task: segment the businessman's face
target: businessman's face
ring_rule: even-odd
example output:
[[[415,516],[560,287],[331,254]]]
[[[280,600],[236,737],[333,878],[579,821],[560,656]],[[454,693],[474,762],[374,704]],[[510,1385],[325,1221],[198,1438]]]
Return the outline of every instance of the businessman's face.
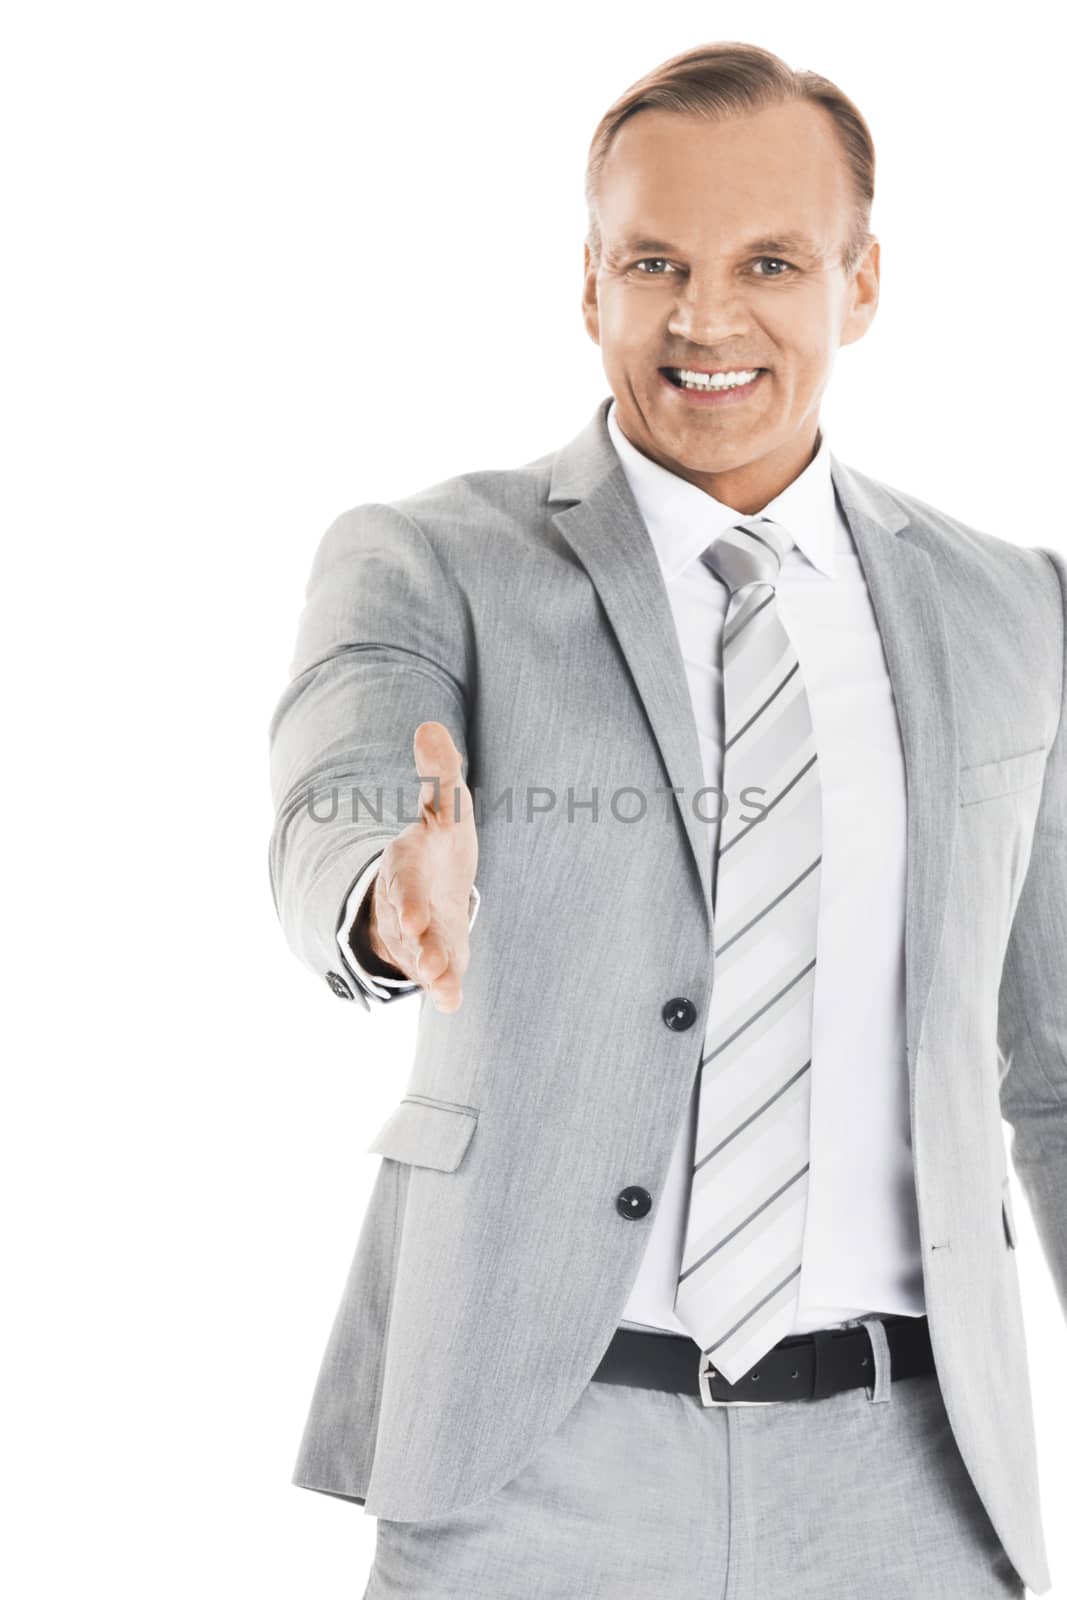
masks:
[[[848,172],[830,116],[817,106],[796,102],[716,123],[655,110],[637,113],[619,130],[603,169],[597,205],[603,252],[597,263],[586,246],[583,313],[589,334],[599,346],[622,430],[637,448],[745,515],[759,511],[809,464],[818,438],[818,408],[839,346],[860,339],[873,318],[878,296],[878,246],[875,241],[850,278],[839,263],[853,215]],[[737,390],[711,394],[680,388],[677,369],[700,372],[760,370],[757,378]]]

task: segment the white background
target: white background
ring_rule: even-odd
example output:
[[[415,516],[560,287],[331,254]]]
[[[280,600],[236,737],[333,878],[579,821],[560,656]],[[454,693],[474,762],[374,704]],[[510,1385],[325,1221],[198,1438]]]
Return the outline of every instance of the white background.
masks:
[[[970,6],[629,5],[538,7],[230,3],[51,5],[38,2],[8,21],[0,54],[3,197],[4,685],[8,689],[5,1014],[10,1030],[2,1164],[6,1197],[3,1500],[15,1596],[359,1596],[373,1555],[374,1522],[358,1508],[289,1485],[305,1409],[379,1159],[362,1152],[404,1088],[418,1001],[370,1015],[340,1002],[287,951],[269,896],[267,724],[285,682],[313,549],[335,515],[364,499],[387,500],[467,469],[518,465],[571,439],[608,389],[580,316],[583,160],[598,117],[621,90],[668,55],[718,37],[752,40],[836,80],[868,116],[879,152],[873,228],[882,240],[883,300],[870,334],[842,352],[822,415],[836,453],[850,464],[1010,540],[1062,546],[1063,228],[1051,194],[1061,175],[1062,65],[1049,14],[1024,3],[986,20]],[[1015,1196],[1054,1594],[1067,1595],[1067,1445],[1054,1423],[1067,1412],[1063,1322],[1017,1180]]]

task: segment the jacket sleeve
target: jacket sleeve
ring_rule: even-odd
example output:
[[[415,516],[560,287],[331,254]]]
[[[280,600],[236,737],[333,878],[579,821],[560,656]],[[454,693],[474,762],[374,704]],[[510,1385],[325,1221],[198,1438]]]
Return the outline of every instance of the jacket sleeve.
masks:
[[[425,720],[446,725],[467,767],[468,692],[471,650],[468,612],[459,587],[415,521],[392,506],[370,502],[345,513],[324,533],[313,560],[288,681],[269,725],[270,776],[275,814],[268,855],[273,900],[286,940],[298,958],[342,999],[356,999],[369,1011],[371,992],[342,959],[338,941],[350,894],[366,867],[419,813],[420,782],[412,753],[415,728]],[[376,997],[391,1002],[409,990],[384,990]]]
[[[1062,678],[1059,721],[1047,760],[1031,855],[1006,951],[999,994],[998,1033],[1001,1112],[1012,1128],[1011,1157],[1027,1200],[1065,1318],[1067,1314],[1067,734],[1064,729],[1065,682]],[[1058,577],[1063,615],[1067,616],[1067,562],[1060,553],[1044,550]],[[1063,644],[1067,646],[1067,624],[1063,625]]]

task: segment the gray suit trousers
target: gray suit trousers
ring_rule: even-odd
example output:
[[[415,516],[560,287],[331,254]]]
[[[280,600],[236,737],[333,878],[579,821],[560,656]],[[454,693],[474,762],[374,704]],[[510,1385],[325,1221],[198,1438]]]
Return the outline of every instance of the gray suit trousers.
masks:
[[[363,1600],[693,1600],[982,1600],[1026,1594],[980,1501],[955,1444],[936,1373],[892,1382],[885,1331],[878,1319],[866,1318],[875,1354],[874,1383],[815,1401],[792,1401],[745,1408],[707,1408],[694,1396],[593,1381],[519,1474],[495,1493],[458,1513],[423,1522],[377,1520],[376,1552]]]

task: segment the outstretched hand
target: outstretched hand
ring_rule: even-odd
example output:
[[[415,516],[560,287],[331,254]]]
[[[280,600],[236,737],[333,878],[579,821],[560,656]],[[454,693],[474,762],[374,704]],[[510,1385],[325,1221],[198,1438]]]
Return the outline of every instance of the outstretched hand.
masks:
[[[398,969],[406,978],[421,985],[442,1013],[457,1010],[463,1001],[461,980],[469,962],[469,897],[477,872],[478,848],[472,797],[462,778],[462,757],[445,725],[431,721],[419,724],[414,735],[414,759],[420,779],[419,817],[388,843],[381,858],[372,896],[368,933],[370,948],[379,959]]]

